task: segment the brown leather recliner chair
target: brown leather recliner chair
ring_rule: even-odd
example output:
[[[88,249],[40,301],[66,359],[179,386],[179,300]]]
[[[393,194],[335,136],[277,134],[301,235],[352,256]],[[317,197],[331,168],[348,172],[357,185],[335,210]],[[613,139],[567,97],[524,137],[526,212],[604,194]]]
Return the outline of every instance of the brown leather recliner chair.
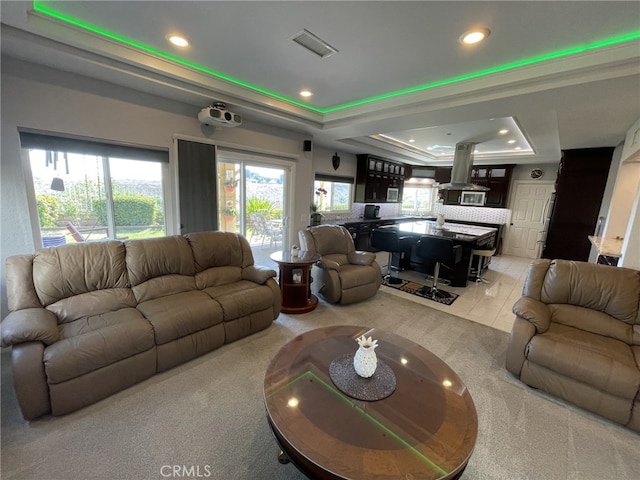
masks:
[[[382,279],[381,269],[375,260],[375,254],[370,252],[356,251],[353,240],[348,230],[342,226],[330,225],[321,225],[298,231],[302,250],[320,254],[322,258],[312,267],[312,290],[331,303],[347,304],[357,302],[374,296],[380,287]]]
[[[545,391],[634,430],[640,431],[640,271],[574,261],[541,259],[531,262],[523,289],[523,297],[516,302],[513,308],[516,318],[511,332],[505,367],[526,384]]]

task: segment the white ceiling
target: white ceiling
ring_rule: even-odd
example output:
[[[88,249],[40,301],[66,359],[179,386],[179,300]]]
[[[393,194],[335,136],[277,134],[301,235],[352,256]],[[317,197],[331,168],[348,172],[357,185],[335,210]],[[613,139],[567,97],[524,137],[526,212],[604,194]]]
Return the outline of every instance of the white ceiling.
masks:
[[[452,163],[446,152],[458,142],[478,141],[476,162],[538,163],[559,161],[561,149],[614,146],[623,140],[627,130],[640,115],[640,7],[637,1],[573,1],[425,2],[365,1],[345,2],[282,1],[181,2],[46,1],[39,4],[117,37],[111,38],[30,10],[32,2],[2,2],[2,54],[110,81],[194,105],[194,119],[199,109],[215,101],[224,101],[247,121],[267,122],[307,133],[317,145],[340,151],[376,153],[415,164]],[[339,52],[322,60],[289,39],[305,28],[334,46]],[[472,48],[462,46],[457,38],[475,25],[491,29],[488,40]],[[543,56],[594,44],[629,34],[635,37],[630,41],[542,60]],[[192,44],[184,51],[170,45],[165,36],[181,32]],[[502,135],[496,133],[504,122],[521,128]],[[123,38],[149,48],[145,51],[120,42]],[[306,101],[299,94],[303,88],[315,93]],[[394,137],[394,143],[381,142],[380,138]],[[515,63],[539,59],[517,68]],[[476,75],[491,68],[496,73]],[[343,104],[366,101],[347,108]],[[383,99],[392,92],[404,93]],[[167,54],[181,59],[173,62]],[[304,108],[305,104],[323,111]]]

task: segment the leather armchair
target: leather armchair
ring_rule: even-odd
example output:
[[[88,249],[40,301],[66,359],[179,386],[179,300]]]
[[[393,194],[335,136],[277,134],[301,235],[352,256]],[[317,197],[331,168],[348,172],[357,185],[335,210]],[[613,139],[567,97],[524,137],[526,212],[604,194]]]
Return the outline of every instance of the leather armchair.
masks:
[[[375,253],[356,251],[353,240],[347,229],[341,226],[329,225],[320,225],[299,231],[299,238],[302,250],[320,254],[322,258],[312,267],[312,290],[331,303],[347,304],[357,302],[371,297],[376,294],[381,284],[381,270],[375,259]]]
[[[574,261],[541,259],[532,262],[527,273],[522,296],[512,308],[516,318],[512,329],[506,357],[506,368],[525,383],[640,432],[640,271]]]

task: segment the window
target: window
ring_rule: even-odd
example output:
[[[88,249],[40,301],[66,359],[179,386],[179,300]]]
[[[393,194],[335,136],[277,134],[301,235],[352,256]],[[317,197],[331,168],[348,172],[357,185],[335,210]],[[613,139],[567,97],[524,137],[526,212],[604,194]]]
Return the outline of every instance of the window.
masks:
[[[351,205],[353,178],[347,177],[340,177],[317,174],[315,178],[314,187],[314,205],[317,211],[321,212],[338,211],[347,211],[351,210]]]
[[[421,186],[405,183],[403,191],[402,212],[416,215],[429,213],[433,211],[434,204],[437,193],[437,189],[430,185]]]
[[[27,150],[31,169],[42,246],[46,247],[64,244],[106,239],[143,238],[162,236],[166,235],[164,182],[168,169],[168,152],[90,142],[30,133],[20,133],[22,147]]]

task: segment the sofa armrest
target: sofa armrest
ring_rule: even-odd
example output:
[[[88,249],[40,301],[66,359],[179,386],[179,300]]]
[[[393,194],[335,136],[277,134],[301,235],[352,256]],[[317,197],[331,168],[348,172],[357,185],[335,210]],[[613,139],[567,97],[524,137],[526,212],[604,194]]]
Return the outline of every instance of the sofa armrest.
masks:
[[[526,359],[526,350],[529,343],[536,333],[534,325],[526,320],[519,317],[515,317],[511,332],[508,345],[506,355],[505,365],[508,371],[519,377],[521,373],[522,367]]]
[[[547,305],[537,300],[527,297],[521,297],[514,305],[512,311],[516,316],[528,321],[535,326],[537,333],[543,333],[550,327],[550,313]]]
[[[270,278],[276,277],[276,272],[272,269],[265,267],[253,265],[242,269],[242,277],[244,280],[248,280],[258,284],[264,285],[268,280]]]
[[[39,341],[47,345],[51,345],[59,340],[59,332],[57,326],[57,318],[53,313],[43,308],[28,308],[11,312],[1,323],[2,346],[5,347],[21,343]]]
[[[31,420],[50,412],[51,408],[47,379],[44,364],[44,355],[45,345],[41,342],[27,342],[14,345],[11,352],[12,356],[12,363],[13,382],[17,400],[24,419]]]
[[[361,265],[369,266],[375,261],[376,255],[371,252],[358,251],[348,252],[348,259],[350,264]]]
[[[340,271],[341,269],[341,265],[337,261],[331,260],[324,258],[322,258],[315,263],[318,267],[330,270]]]

